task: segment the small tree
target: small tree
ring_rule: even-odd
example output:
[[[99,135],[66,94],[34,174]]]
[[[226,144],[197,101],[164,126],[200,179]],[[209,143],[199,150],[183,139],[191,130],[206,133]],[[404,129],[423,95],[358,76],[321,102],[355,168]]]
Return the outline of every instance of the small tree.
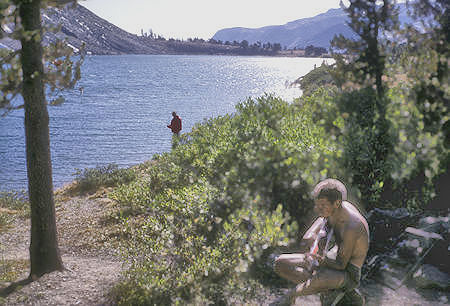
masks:
[[[272,52],[276,52],[281,51],[282,48],[280,43],[275,43],[273,46],[272,50],[274,51]]]
[[[392,151],[393,144],[389,135],[389,123],[386,118],[386,110],[389,99],[385,96],[386,91],[383,79],[386,67],[386,51],[390,43],[388,37],[398,26],[398,13],[392,0],[352,0],[347,8],[342,5],[350,18],[348,25],[359,36],[359,40],[352,40],[340,35],[333,39],[331,51],[336,61],[335,79],[337,84],[344,88],[351,81],[353,85],[352,89],[362,89],[362,95],[344,95],[343,99],[364,99],[360,102],[366,106],[359,110],[353,107],[355,102],[341,103],[342,111],[353,115],[352,119],[362,115],[364,120],[360,121],[353,120],[348,131],[354,134],[347,134],[344,152],[344,163],[349,170],[354,183],[360,189],[362,201],[370,208],[375,207],[384,185],[384,181],[389,178],[389,171],[388,156]],[[370,92],[375,88],[375,96]],[[356,132],[361,137],[354,137]],[[357,113],[362,110],[365,113]]]
[[[448,183],[450,176],[450,155],[449,146],[450,142],[449,99],[450,94],[448,61],[450,57],[450,33],[449,29],[450,23],[450,2],[445,0],[411,0],[406,2],[408,10],[414,22],[405,26],[400,32],[402,44],[401,53],[397,60],[402,64],[397,69],[396,73],[406,77],[402,87],[406,89],[406,97],[410,99],[421,115],[420,121],[423,125],[419,135],[429,143],[434,143],[433,139],[438,139],[443,142],[442,146],[437,146],[435,150],[428,150],[423,154],[418,153],[415,159],[417,163],[414,175],[405,179],[400,184],[407,187],[418,178],[432,186],[432,195],[436,192],[437,196],[430,206],[446,208],[449,195]]]
[[[0,50],[1,65],[0,74],[2,81],[0,86],[2,95],[0,107],[5,109],[5,114],[15,109],[24,108],[25,114],[25,128],[28,186],[29,199],[31,210],[30,278],[34,279],[46,273],[62,269],[63,265],[59,251],[56,226],[52,179],[52,170],[50,152],[49,125],[49,118],[45,93],[47,83],[51,91],[74,86],[80,75],[80,68],[83,58],[74,65],[70,58],[72,50],[60,42],[45,48],[42,47],[43,30],[41,24],[41,8],[45,7],[47,1],[35,0],[1,0],[0,5],[1,14],[0,18],[1,24],[10,23],[15,23],[14,32],[2,34],[21,40],[21,49],[16,51],[5,49]],[[63,101],[62,97],[58,97],[49,104],[57,104]],[[52,1],[51,4],[64,4],[70,1]],[[15,97],[22,94],[23,100],[23,106]]]
[[[242,40],[240,44],[239,44],[241,48],[245,48],[244,49],[248,48],[249,44],[250,43],[246,40]]]
[[[437,0],[435,1],[425,0],[419,1],[407,1],[411,14],[415,21],[421,24],[420,29],[413,25],[408,25],[402,33],[407,42],[407,52],[403,62],[410,81],[414,82],[413,98],[417,101],[417,104],[424,116],[425,130],[436,134],[441,128],[442,124],[442,120],[448,113],[448,108],[449,102],[448,98],[450,90],[448,85],[449,77],[448,60],[450,57],[450,2],[445,0]]]

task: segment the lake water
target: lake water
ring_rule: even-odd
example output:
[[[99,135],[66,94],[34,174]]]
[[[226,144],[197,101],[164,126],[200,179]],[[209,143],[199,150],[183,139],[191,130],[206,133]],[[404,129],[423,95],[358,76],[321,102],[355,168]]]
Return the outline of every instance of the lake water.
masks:
[[[49,107],[50,121],[50,135],[54,186],[58,187],[73,180],[76,169],[81,169],[114,163],[124,168],[151,159],[154,154],[169,151],[171,146],[171,132],[166,126],[170,123],[172,111],[176,111],[183,120],[183,133],[189,132],[195,123],[201,122],[207,118],[234,112],[234,106],[250,97],[257,97],[267,93],[272,93],[289,101],[301,95],[299,88],[287,88],[286,84],[309,72],[316,65],[320,65],[324,59],[314,58],[203,56],[127,55],[123,56],[88,56],[82,68],[82,78],[76,86],[84,88],[82,95],[78,89],[64,93],[66,100],[61,106]],[[17,110],[0,119],[0,190],[23,189],[27,187],[23,117],[23,110]]]

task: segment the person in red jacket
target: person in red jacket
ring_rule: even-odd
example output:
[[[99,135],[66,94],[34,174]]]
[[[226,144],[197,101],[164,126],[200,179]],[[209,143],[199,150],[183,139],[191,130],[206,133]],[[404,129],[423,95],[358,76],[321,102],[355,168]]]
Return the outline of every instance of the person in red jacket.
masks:
[[[178,136],[180,131],[182,130],[182,121],[180,117],[175,113],[177,112],[172,112],[172,115],[173,117],[170,124],[166,127],[170,128],[173,134]]]

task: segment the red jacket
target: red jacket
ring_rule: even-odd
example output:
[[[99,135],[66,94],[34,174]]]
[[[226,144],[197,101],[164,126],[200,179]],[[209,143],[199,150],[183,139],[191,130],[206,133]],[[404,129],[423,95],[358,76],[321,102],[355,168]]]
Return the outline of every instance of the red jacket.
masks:
[[[171,120],[171,124],[167,126],[167,127],[171,129],[173,133],[179,133],[182,129],[182,122],[181,118],[177,115]]]

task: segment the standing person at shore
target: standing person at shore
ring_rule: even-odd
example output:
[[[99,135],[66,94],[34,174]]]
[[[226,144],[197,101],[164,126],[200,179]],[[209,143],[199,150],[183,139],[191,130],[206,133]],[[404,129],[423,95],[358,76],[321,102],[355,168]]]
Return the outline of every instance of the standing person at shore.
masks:
[[[305,234],[300,245],[303,253],[283,254],[275,259],[274,270],[280,276],[297,284],[295,288],[289,291],[284,302],[289,304],[294,302],[297,296],[316,294],[321,294],[322,305],[332,305],[345,295],[352,300],[353,305],[364,305],[364,299],[357,289],[360,283],[361,269],[366,257],[369,246],[369,231],[367,222],[354,205],[346,201],[347,191],[345,187],[340,181],[333,179],[326,179],[315,186],[313,193],[315,206],[315,211],[320,216]],[[333,236],[338,249],[336,259],[327,257],[327,248]],[[321,244],[326,246],[322,255],[317,250]]]
[[[170,128],[173,134],[174,135],[179,136],[179,133],[182,129],[182,121],[180,117],[175,113],[177,112],[172,112],[172,115],[173,117],[171,121],[170,125],[167,125],[168,128]]]
[[[173,134],[172,139],[172,149],[175,149],[179,142],[180,141],[179,134],[182,129],[182,122],[181,118],[177,115],[175,111],[173,112],[172,113],[172,119],[170,125],[167,125],[168,128],[170,128]]]

